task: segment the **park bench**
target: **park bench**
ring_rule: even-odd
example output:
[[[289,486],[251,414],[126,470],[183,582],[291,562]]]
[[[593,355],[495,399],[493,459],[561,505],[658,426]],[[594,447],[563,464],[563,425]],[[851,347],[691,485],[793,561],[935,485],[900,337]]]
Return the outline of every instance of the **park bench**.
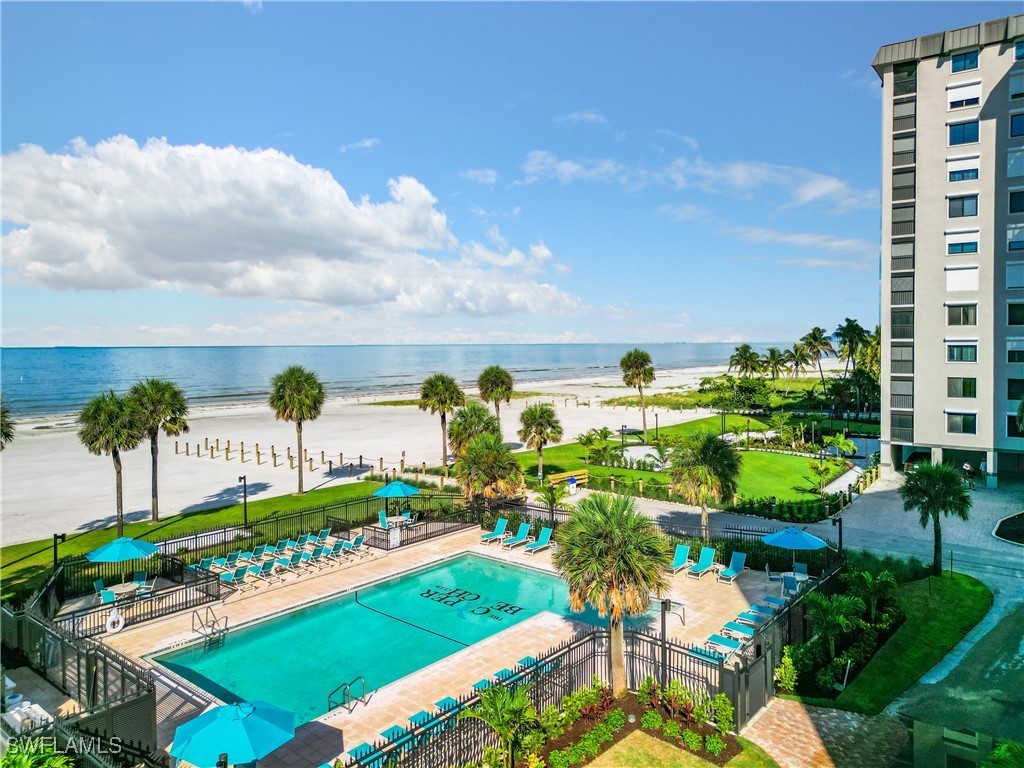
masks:
[[[571,477],[575,477],[577,485],[586,485],[589,479],[589,471],[585,469],[576,470],[576,471],[556,473],[549,475],[547,479],[550,485],[553,486],[566,482]]]

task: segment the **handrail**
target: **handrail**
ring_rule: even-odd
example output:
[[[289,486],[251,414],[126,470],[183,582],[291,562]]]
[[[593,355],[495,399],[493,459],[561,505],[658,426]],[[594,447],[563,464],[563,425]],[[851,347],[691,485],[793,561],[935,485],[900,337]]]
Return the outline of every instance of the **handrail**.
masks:
[[[365,703],[366,697],[366,682],[364,676],[360,675],[350,681],[340,685],[329,694],[327,703],[329,712],[340,706],[348,708],[348,704],[354,702],[360,702]],[[360,696],[352,696],[352,688],[360,681],[362,685]],[[340,693],[342,694],[340,698],[336,699],[335,696]]]
[[[205,616],[201,616],[198,609],[192,610],[192,631],[197,632],[204,637],[211,638],[227,632],[228,624],[228,617],[218,617],[214,611],[212,606],[207,606]]]

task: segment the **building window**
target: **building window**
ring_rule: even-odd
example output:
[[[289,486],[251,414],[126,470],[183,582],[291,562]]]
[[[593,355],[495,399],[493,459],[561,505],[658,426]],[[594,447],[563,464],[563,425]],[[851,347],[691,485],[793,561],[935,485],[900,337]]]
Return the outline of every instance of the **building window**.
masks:
[[[1008,325],[1013,326],[1024,326],[1024,303],[1018,302],[1012,302],[1008,304]]]
[[[1024,437],[1024,432],[1018,427],[1016,417],[1015,415],[1009,415],[1007,418],[1007,437],[1020,438]]]
[[[982,86],[980,82],[974,82],[947,87],[947,95],[948,109],[954,109],[977,106],[979,105],[982,92]]]
[[[960,413],[947,413],[947,433],[956,434],[976,434],[977,418],[976,414]]]
[[[1017,364],[1024,363],[1024,349],[1015,350],[1013,349],[1008,350],[1007,360],[1008,364]]]
[[[976,378],[952,377],[947,377],[947,396],[951,398],[976,398]]]
[[[977,326],[977,305],[973,304],[968,305],[951,305],[947,306],[947,325],[952,326]]]
[[[961,291],[975,291],[979,290],[979,272],[978,267],[955,268],[945,268],[946,287],[946,291],[954,292]]]
[[[1011,115],[1010,122],[1010,137],[1020,137],[1024,136],[1024,113]]]
[[[1010,214],[1024,213],[1024,190],[1017,190],[1009,192],[1009,206],[1008,210]]]
[[[978,211],[978,195],[970,195],[968,196],[950,197],[948,200],[948,217],[953,218],[977,216]]]
[[[1024,262],[1011,262],[1006,265],[1006,289],[1019,289],[1024,288]]]
[[[1024,41],[1020,41],[1015,43],[1015,60],[1018,61],[1024,60]]]
[[[1024,176],[1024,149],[1014,149],[1008,151],[1007,160],[1007,177]]]
[[[977,168],[951,171],[949,171],[949,182],[955,182],[971,180],[977,180],[979,177]]]
[[[977,241],[969,241],[971,242],[948,243],[947,246],[947,255],[971,254],[978,252],[978,245]]]
[[[1014,401],[1024,399],[1024,379],[1016,378],[1007,379],[1007,396],[1009,400]]]
[[[971,70],[978,68],[978,61],[979,51],[972,51],[970,52],[953,55],[951,59],[951,70],[953,73]]]
[[[947,346],[947,362],[977,362],[977,344],[951,344]]]
[[[1024,98],[1024,73],[1013,73],[1009,79],[1009,99],[1014,100]]]
[[[1016,225],[1007,228],[1007,251],[1024,251],[1024,226]]]
[[[953,146],[971,143],[975,143],[979,141],[979,121],[969,121],[971,122],[960,123],[949,126],[949,145]]]

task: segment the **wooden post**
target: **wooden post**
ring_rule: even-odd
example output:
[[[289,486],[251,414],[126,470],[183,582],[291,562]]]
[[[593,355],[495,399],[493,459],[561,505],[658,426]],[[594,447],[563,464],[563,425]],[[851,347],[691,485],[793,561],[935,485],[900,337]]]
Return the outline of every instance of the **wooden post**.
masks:
[[[354,475],[354,464],[350,462],[349,465],[349,477],[355,476]]]
[[[640,496],[642,497],[643,495],[643,481],[641,477],[639,480],[638,478],[638,491]]]
[[[245,463],[245,453],[244,448],[240,448],[240,463]]]
[[[215,451],[213,446],[210,446],[209,453],[210,458],[213,459]]]
[[[229,438],[226,443],[226,450],[229,454],[230,453],[231,447],[231,442]]]
[[[190,443],[186,442],[185,447],[185,455],[188,456],[190,455],[190,449],[189,444]]]
[[[405,462],[404,455],[403,457],[400,461],[400,470],[404,475],[405,469]]]
[[[380,457],[379,462],[379,470],[384,473],[384,462],[382,457]]]
[[[258,467],[261,463],[261,455],[259,450],[257,448],[256,453],[256,461]]]
[[[226,448],[225,453],[225,460],[228,461],[230,460],[230,448]]]
[[[220,443],[219,438],[216,438],[216,444],[215,442],[216,451],[219,452],[220,450]]]
[[[277,457],[276,453],[272,453],[272,466],[276,468],[277,464]]]
[[[344,466],[343,453],[339,453],[339,466]]]
[[[363,464],[363,456],[361,455],[359,455],[359,467],[362,468]]]
[[[393,467],[391,471],[392,473],[392,479],[393,481],[397,480],[397,471]]]
[[[325,452],[323,451],[321,451],[321,464],[325,464],[326,463]]]
[[[421,465],[421,470],[424,475],[426,474],[426,465],[424,460]]]
[[[244,442],[243,440],[241,443],[240,441],[240,451],[244,452],[245,449]]]
[[[179,443],[176,439],[175,444],[175,454],[177,455],[179,452]]]
[[[293,470],[295,469],[294,459],[295,458],[289,455],[288,458],[289,464],[289,468]]]
[[[308,459],[309,470],[312,474],[313,470],[313,459]]]
[[[291,456],[290,446],[286,446],[286,455],[290,462],[292,459],[292,454]]]
[[[209,442],[208,438],[204,438],[204,451],[209,449]]]
[[[308,461],[308,449],[304,448],[303,451],[303,462]]]
[[[255,442],[255,451],[259,452],[260,450],[258,441],[256,444]]]
[[[611,492],[614,493],[615,489],[615,479],[614,475],[610,475],[610,480]]]

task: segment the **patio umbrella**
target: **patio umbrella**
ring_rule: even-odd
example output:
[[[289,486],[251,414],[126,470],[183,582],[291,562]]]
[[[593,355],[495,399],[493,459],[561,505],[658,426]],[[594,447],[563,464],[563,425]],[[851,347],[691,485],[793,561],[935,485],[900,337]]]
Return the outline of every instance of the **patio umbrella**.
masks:
[[[120,537],[86,554],[86,558],[92,562],[110,562],[115,563],[150,557],[158,551],[158,547],[151,543],[126,537]]]
[[[246,763],[261,759],[294,737],[294,713],[266,702],[256,701],[215,707],[176,729],[170,755],[201,768],[216,768],[220,754],[227,753],[229,764]]]
[[[817,550],[828,546],[826,541],[793,526],[785,529],[768,534],[762,537],[762,541],[769,545],[794,551],[793,558],[795,565],[795,551],[800,550]]]
[[[396,480],[390,483],[374,492],[373,496],[384,498],[403,498],[419,494],[421,489],[409,485],[401,481]]]

